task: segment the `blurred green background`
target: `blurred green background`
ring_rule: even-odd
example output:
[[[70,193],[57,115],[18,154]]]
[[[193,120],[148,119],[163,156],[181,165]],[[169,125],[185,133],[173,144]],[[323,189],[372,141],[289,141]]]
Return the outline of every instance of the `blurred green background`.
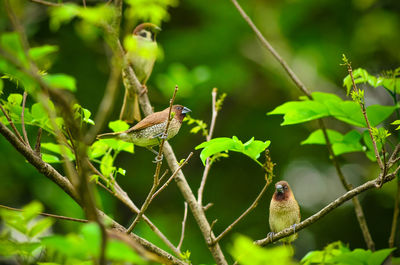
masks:
[[[176,7],[169,9],[170,19],[161,25],[162,31],[158,36],[158,42],[164,51],[163,59],[158,61],[148,82],[149,96],[157,111],[167,106],[175,85],[180,86],[176,102],[191,108],[193,117],[209,122],[211,115],[211,92],[213,87],[228,95],[218,118],[214,137],[230,137],[234,135],[245,142],[253,136],[259,140],[271,140],[270,155],[276,164],[276,180],[285,179],[290,183],[301,208],[303,220],[345,192],[329,160],[327,150],[322,146],[300,146],[300,142],[319,125],[315,122],[300,125],[280,127],[282,116],[266,116],[267,112],[288,100],[294,100],[302,95],[276,61],[262,46],[229,0],[211,1],[180,1]],[[305,0],[273,1],[249,0],[242,3],[245,9],[261,31],[311,91],[332,92],[345,97],[342,81],[347,72],[340,64],[343,52],[351,59],[354,68],[363,67],[373,74],[398,67],[400,60],[400,1],[354,0],[329,1],[325,0]],[[21,0],[18,14],[25,27],[32,46],[52,44],[60,47],[50,72],[70,74],[76,78],[78,89],[76,95],[81,105],[95,113],[104,91],[109,72],[107,46],[99,39],[92,41],[77,21],[64,25],[56,33],[50,30],[45,6]],[[251,204],[264,184],[264,175],[260,168],[248,158],[236,153],[230,153],[229,159],[223,159],[212,167],[205,190],[204,203],[211,202],[215,205],[206,212],[210,221],[219,219],[213,230],[218,234]],[[44,203],[47,212],[83,218],[83,211],[55,185],[40,174],[17,153],[4,138],[0,136],[0,204],[19,207],[35,199]],[[295,244],[297,258],[301,258],[310,250],[323,248],[329,242],[341,240],[353,248],[366,247],[350,201],[319,221],[301,232]],[[364,193],[360,197],[371,233],[378,249],[388,247],[388,243],[396,185],[395,180],[382,188]],[[155,166],[151,161],[154,155],[142,148],[136,148],[136,154],[121,153],[116,164],[128,170],[126,176],[119,176],[117,180],[137,205],[141,205],[150,189]],[[179,241],[184,206],[182,197],[175,184],[171,184],[152,204],[147,211],[148,216],[174,243]],[[264,238],[269,231],[268,222],[268,209],[273,190],[272,185],[258,207],[233,230],[256,239]],[[359,153],[339,157],[344,173],[354,186],[377,176],[378,168],[367,159],[364,154]],[[193,217],[189,214],[183,250],[191,250],[194,264],[213,262]],[[190,134],[190,126],[184,124],[178,136],[170,141],[179,159],[184,158],[205,139],[199,134]],[[129,210],[100,189],[97,195],[104,210],[122,224],[128,225],[133,217]],[[184,173],[196,195],[204,167],[199,158],[199,150],[184,169]],[[391,104],[391,99],[383,89],[366,89],[367,103]],[[159,239],[141,222],[135,231],[140,235],[163,247]],[[76,224],[58,221],[54,227],[55,232],[65,233],[76,229]],[[350,129],[348,125],[328,119],[328,127],[344,132]],[[110,121],[118,119],[123,93],[122,86]],[[0,31],[11,30],[2,8],[0,19]],[[223,249],[230,249],[232,233],[221,241]],[[28,132],[34,140],[37,128],[29,128]],[[5,94],[16,91],[6,86]],[[395,241],[398,247],[400,240],[399,233]]]

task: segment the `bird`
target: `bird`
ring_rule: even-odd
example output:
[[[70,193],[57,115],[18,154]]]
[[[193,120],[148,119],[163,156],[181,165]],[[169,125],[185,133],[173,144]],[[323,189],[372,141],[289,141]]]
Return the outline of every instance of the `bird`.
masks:
[[[162,30],[157,25],[150,23],[142,23],[135,28],[131,36],[136,40],[136,45],[135,49],[129,50],[126,54],[126,58],[128,63],[133,69],[138,80],[142,84],[143,88],[142,94],[147,92],[146,83],[152,72],[157,55],[158,45],[157,47],[156,37],[157,33]],[[135,92],[132,96],[126,90],[120,115],[120,119],[130,123],[141,120],[141,116],[139,107],[138,96]]]
[[[108,133],[101,134],[97,136],[97,139],[102,139],[113,138],[133,143],[135,145],[147,148],[154,153],[159,154],[154,150],[150,148],[157,145],[162,141],[159,140],[164,138],[168,140],[175,136],[178,132],[187,113],[191,112],[191,110],[181,105],[173,105],[171,111],[172,118],[169,125],[168,130],[166,135],[164,135],[165,129],[168,119],[169,107],[162,111],[156,112],[147,116],[142,120],[128,130],[120,132]]]
[[[272,234],[276,233],[290,227],[296,227],[296,224],[300,223],[301,217],[300,208],[297,202],[289,185],[286,181],[280,181],[275,184],[275,193],[274,193],[270,203],[269,214],[269,223]],[[280,240],[285,244],[289,244],[296,239],[297,239],[298,235],[297,233],[289,236]]]

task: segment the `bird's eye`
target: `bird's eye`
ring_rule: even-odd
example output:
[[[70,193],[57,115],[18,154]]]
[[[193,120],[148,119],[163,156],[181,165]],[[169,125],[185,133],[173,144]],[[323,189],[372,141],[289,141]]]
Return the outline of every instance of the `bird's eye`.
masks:
[[[140,36],[146,38],[147,37],[147,33],[145,31],[141,31],[139,34]]]
[[[182,107],[178,106],[180,107],[177,107],[178,110],[182,110]]]
[[[284,189],[287,190],[289,188],[286,186],[284,186]]]

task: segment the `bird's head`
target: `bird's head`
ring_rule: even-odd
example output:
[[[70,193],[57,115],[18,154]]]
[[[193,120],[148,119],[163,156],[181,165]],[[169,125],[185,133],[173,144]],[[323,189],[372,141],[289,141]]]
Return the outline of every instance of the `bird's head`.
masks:
[[[173,105],[172,110],[175,114],[174,118],[178,119],[181,123],[185,117],[187,113],[188,113],[192,111],[186,107],[185,107],[181,105]]]
[[[161,28],[154,24],[150,23],[143,23],[139,25],[134,29],[133,34],[134,35],[147,40],[151,41],[155,41],[157,33],[161,31]]]
[[[285,199],[289,197],[291,193],[291,190],[289,184],[285,181],[280,181],[275,184],[276,192],[275,190],[275,195],[278,200],[281,199],[281,200]]]

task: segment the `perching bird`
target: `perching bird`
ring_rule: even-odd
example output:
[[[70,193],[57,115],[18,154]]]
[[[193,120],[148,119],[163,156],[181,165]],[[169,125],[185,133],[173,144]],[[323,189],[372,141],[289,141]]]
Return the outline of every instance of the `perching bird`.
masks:
[[[132,36],[136,41],[136,45],[135,49],[128,51],[126,55],[127,61],[132,67],[139,81],[142,85],[144,90],[142,91],[147,91],[146,83],[152,72],[157,55],[157,47],[156,36],[157,32],[161,30],[158,26],[150,23],[144,23],[137,26],[134,30]],[[129,95],[126,90],[123,103],[123,104],[119,118],[132,124],[135,120],[140,122],[141,118],[137,94]]]
[[[166,137],[167,140],[175,136],[178,132],[181,126],[183,120],[187,113],[191,111],[191,110],[181,105],[173,105],[171,110],[173,117],[168,128],[167,135],[163,136],[167,122],[168,118],[169,111],[169,107],[162,111],[151,114],[146,117],[134,126],[127,130],[122,132],[108,133],[98,135],[97,138],[99,139],[116,138],[128,142],[130,142],[138,146],[150,148],[157,145],[161,142],[160,138]]]
[[[276,190],[271,200],[270,205],[269,221],[271,232],[274,233],[278,232],[290,227],[294,226],[299,223],[301,218],[299,206],[293,194],[289,185],[286,181],[280,181],[275,184]],[[287,237],[280,240],[285,243],[289,243],[293,241],[298,237],[297,233]]]

